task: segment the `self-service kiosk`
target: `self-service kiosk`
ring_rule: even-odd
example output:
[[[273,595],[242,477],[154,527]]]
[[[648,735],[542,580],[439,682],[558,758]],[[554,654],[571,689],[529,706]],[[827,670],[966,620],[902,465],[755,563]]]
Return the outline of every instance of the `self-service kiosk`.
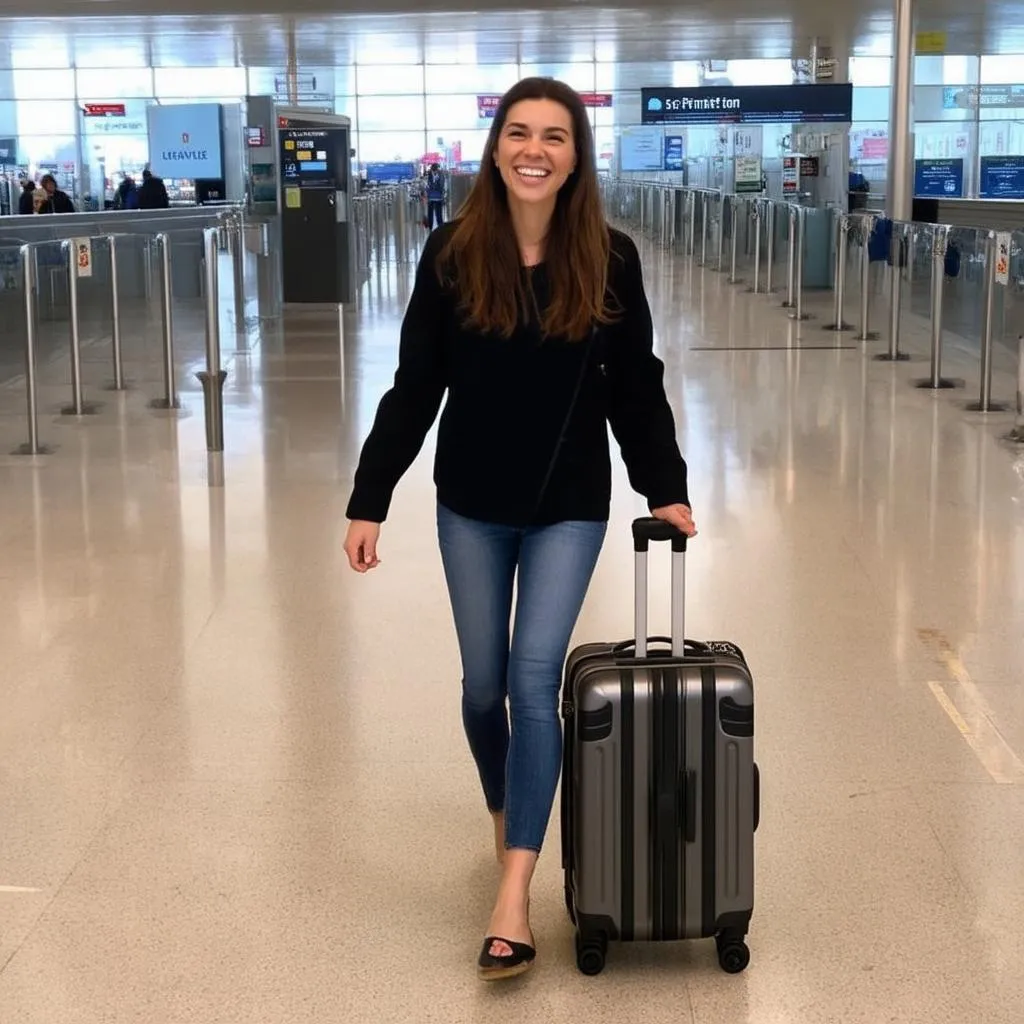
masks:
[[[351,220],[351,126],[348,118],[311,112],[278,113],[277,125],[280,191],[279,200],[282,233],[283,299],[285,303],[345,303],[354,300],[354,239]]]

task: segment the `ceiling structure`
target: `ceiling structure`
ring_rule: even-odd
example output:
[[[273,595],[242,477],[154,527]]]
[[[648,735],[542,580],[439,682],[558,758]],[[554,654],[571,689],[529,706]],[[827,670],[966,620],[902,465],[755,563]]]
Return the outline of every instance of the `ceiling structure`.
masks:
[[[154,15],[152,0],[43,0],[48,17],[0,17],[0,66],[28,67],[233,66],[272,67],[286,64],[292,36],[300,66],[328,66],[355,63],[554,63],[592,59],[630,62],[806,56],[814,40],[843,52],[879,56],[890,54],[893,0],[859,0],[854,4],[823,3],[819,0],[653,0],[618,8],[568,0],[529,0],[529,8],[479,10],[474,0],[443,0],[446,11],[424,11],[416,0],[372,0],[373,14],[359,13],[359,0],[342,0],[348,9],[339,11],[337,0],[293,0],[291,12],[281,13],[281,0],[175,0],[175,14]],[[1019,0],[986,0],[970,9],[959,0],[918,0],[918,29],[947,31],[950,53],[1024,53],[1024,23]]]

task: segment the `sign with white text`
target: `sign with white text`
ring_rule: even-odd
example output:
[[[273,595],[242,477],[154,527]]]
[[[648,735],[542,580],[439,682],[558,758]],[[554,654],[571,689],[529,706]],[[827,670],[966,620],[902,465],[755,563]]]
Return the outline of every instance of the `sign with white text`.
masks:
[[[849,123],[852,119],[852,83],[827,83],[811,85],[755,86],[727,86],[643,88],[641,92],[642,124],[786,123]]]
[[[154,175],[162,178],[195,180],[200,179],[219,179],[223,177],[221,107],[217,104],[184,104],[180,105],[155,105],[148,108],[150,167]]]

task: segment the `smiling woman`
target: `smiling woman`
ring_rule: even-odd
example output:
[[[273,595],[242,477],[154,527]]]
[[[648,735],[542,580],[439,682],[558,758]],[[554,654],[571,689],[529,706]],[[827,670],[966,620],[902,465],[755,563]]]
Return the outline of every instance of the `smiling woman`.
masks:
[[[688,504],[687,477],[663,383],[663,365],[653,352],[653,329],[636,245],[606,224],[598,189],[591,126],[582,100],[570,87],[552,79],[529,78],[514,86],[498,103],[474,189],[454,220],[429,235],[402,327],[394,385],[382,399],[360,457],[348,508],[345,550],[352,568],[362,574],[378,568],[377,544],[396,484],[417,455],[447,393],[438,429],[435,462],[438,537],[462,662],[462,717],[493,826],[502,875],[477,967],[484,980],[512,977],[528,969],[537,955],[529,920],[531,880],[546,831],[560,771],[559,685],[568,644],[601,547],[610,510],[611,478],[608,426],[618,440],[630,480],[654,514],[692,536],[695,529]]]
[[[482,157],[481,172],[437,263],[444,279],[458,282],[462,307],[471,326],[508,337],[533,306],[528,283],[518,268],[545,262],[551,287],[550,301],[541,318],[543,333],[581,341],[596,323],[609,322],[605,301],[610,240],[599,198],[592,128],[581,98],[568,86],[553,79],[527,78],[506,93],[498,106]]]

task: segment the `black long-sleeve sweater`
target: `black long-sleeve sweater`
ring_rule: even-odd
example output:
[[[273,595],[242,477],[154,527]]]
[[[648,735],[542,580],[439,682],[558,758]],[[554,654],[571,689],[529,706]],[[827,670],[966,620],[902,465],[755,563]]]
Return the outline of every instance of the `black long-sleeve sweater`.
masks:
[[[364,443],[347,512],[349,520],[385,521],[395,487],[417,455],[447,393],[438,433],[434,473],[439,502],[455,513],[473,519],[516,526],[543,525],[566,520],[604,521],[610,513],[611,475],[607,423],[619,444],[632,487],[646,498],[651,509],[675,503],[689,504],[686,467],[677,445],[673,415],[663,388],[663,363],[653,354],[653,331],[638,252],[628,236],[612,230],[609,287],[623,313],[613,324],[599,327],[589,341],[570,342],[542,336],[537,324],[522,324],[509,339],[465,327],[452,291],[439,285],[436,259],[453,225],[435,231],[427,242],[401,331],[399,363],[392,388],[382,397],[371,432]],[[587,363],[577,400],[548,484],[538,505],[542,486],[585,359]],[[543,264],[529,271],[540,309],[545,307],[548,286]]]

